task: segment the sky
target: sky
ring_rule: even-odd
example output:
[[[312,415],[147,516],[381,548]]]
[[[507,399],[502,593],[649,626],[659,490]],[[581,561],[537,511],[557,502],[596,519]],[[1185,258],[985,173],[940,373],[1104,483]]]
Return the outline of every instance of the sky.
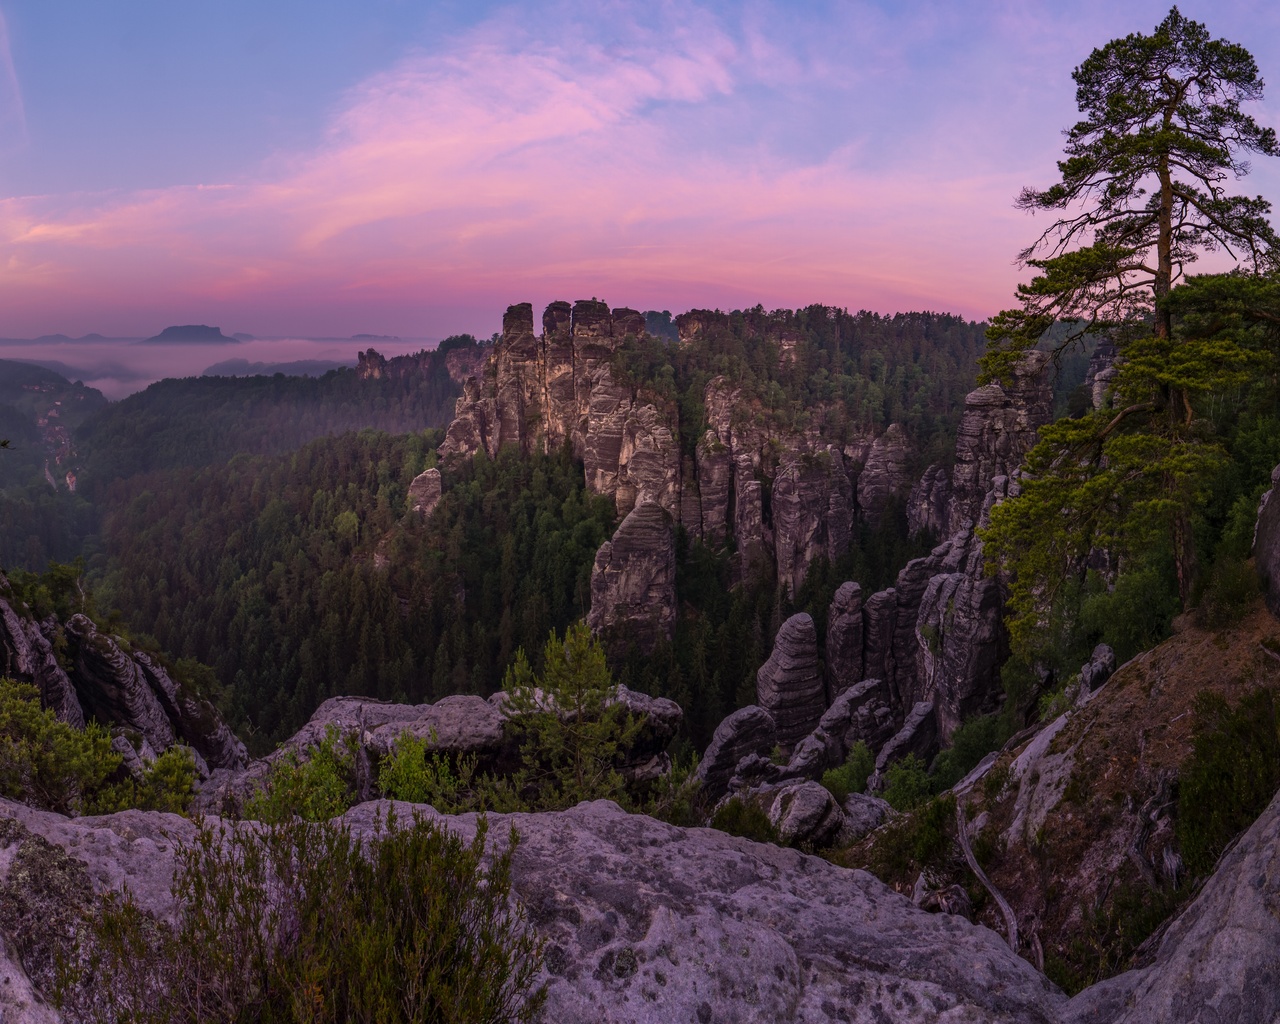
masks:
[[[1071,71],[1093,48],[1130,31],[1150,32],[1168,10],[1166,3],[951,0],[928,2],[417,2],[410,0],[229,0],[200,4],[170,0],[0,0],[0,338],[70,335],[149,336],[169,324],[203,323],[262,336],[346,336],[361,332],[423,338],[496,331],[507,304],[596,297],[641,309],[792,307],[818,302],[883,312],[923,308],[983,319],[1009,303],[1021,272],[1013,256],[1039,232],[1036,219],[1012,206],[1020,187],[1052,183],[1065,129],[1076,119]],[[1280,128],[1280,3],[1192,0],[1181,11],[1251,50],[1274,90],[1251,113]],[[1280,167],[1258,165],[1240,189],[1280,201]]]

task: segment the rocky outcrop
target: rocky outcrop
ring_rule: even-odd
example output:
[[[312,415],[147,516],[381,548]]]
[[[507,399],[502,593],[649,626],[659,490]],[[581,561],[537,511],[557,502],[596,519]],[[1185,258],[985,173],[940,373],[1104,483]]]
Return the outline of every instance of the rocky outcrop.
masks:
[[[882,786],[885,772],[891,765],[908,756],[913,755],[926,762],[931,758],[937,743],[937,725],[933,706],[930,702],[922,701],[914,705],[900,730],[882,745],[876,758],[875,769],[869,788],[877,789]]]
[[[789,455],[780,463],[773,480],[772,509],[777,575],[780,585],[793,594],[798,593],[811,563],[820,556],[834,561],[848,549],[853,523],[853,492],[840,450],[833,445],[822,450]]]
[[[945,534],[949,536],[965,526],[977,526],[993,480],[999,476],[1010,477],[1017,471],[1036,440],[1038,429],[1050,421],[1052,414],[1052,394],[1047,374],[1048,353],[1031,351],[1012,370],[1012,378],[1007,386],[993,383],[980,387],[968,395],[958,430],[955,464],[950,475],[951,489]]]
[[[611,309],[598,300],[580,300],[571,307],[567,302],[551,302],[542,316],[542,335],[535,335],[532,305],[523,302],[507,308],[501,336],[477,375],[467,380],[439,454],[444,458],[467,457],[482,449],[493,456],[503,444],[515,444],[523,451],[555,451],[568,442],[583,461],[587,484],[594,492],[614,498],[622,515],[644,501],[655,501],[675,517],[679,517],[681,468],[674,418],[639,396],[631,385],[614,380],[609,364],[613,354],[627,337],[644,337],[644,317],[632,309]]]
[[[864,464],[857,478],[857,505],[864,519],[872,526],[878,526],[889,503],[907,492],[911,484],[908,469],[912,448],[903,427],[895,423],[889,425],[885,432],[873,442]]]
[[[828,703],[834,702],[842,693],[864,677],[864,621],[861,586],[854,582],[846,582],[837,589],[828,611],[825,652]]]
[[[897,728],[895,716],[886,698],[885,688],[878,679],[861,681],[842,693],[823,714],[816,728],[796,745],[785,772],[787,776],[817,779],[827,770],[842,765],[858,742],[864,742],[873,750],[878,749],[893,736]]]
[[[845,823],[843,809],[826,788],[813,781],[806,781],[779,789],[771,804],[768,813],[771,824],[777,829],[780,841],[789,844],[807,843],[817,848],[827,845],[839,835]]]
[[[694,778],[705,798],[714,803],[728,791],[730,782],[739,764],[749,756],[769,754],[776,741],[777,724],[773,715],[761,706],[749,705],[734,712],[720,722],[695,771]]]
[[[659,504],[647,500],[627,515],[610,541],[606,541],[597,552],[591,578],[591,607],[586,620],[593,631],[607,636],[611,642],[623,645],[634,643],[643,651],[652,651],[659,643],[672,639],[676,610],[674,537],[671,518]]]
[[[738,1021],[744,1024],[830,1020],[987,1020],[1018,1024],[1056,1022],[1066,999],[1031,966],[1011,953],[997,934],[957,917],[923,912],[864,872],[843,869],[816,857],[711,831],[670,826],[602,801],[551,814],[488,815],[490,840],[502,843],[513,826],[521,837],[511,864],[513,893],[544,943],[545,1019],[568,1024]],[[190,842],[196,828],[177,816],[130,812],[97,819],[67,819],[5,803],[0,813],[17,819],[25,831],[80,858],[95,892],[118,891],[126,878],[139,905],[164,917],[173,913],[168,888],[176,861],[176,842]],[[354,808],[341,819],[357,837],[371,836],[390,805],[371,802]],[[443,817],[424,807],[396,806],[397,814],[421,813],[469,841],[478,825],[475,815]]]
[[[1102,409],[1107,400],[1108,393],[1118,371],[1117,361],[1118,357],[1118,348],[1114,342],[1105,338],[1100,338],[1090,358],[1084,383],[1094,409]]]
[[[942,538],[947,533],[951,492],[950,477],[946,469],[937,465],[929,467],[921,478],[912,488],[907,505],[907,519],[909,536],[916,537],[926,533],[936,538]]]
[[[1280,617],[1280,464],[1273,471],[1271,478],[1272,488],[1264,494],[1260,504],[1255,532],[1253,550],[1257,571],[1261,580],[1268,607],[1275,616]]]
[[[80,729],[85,728],[85,718],[72,682],[57,660],[49,639],[38,624],[28,616],[19,615],[10,601],[0,596],[0,676],[32,684],[39,690],[42,707],[52,710],[60,720]],[[7,580],[0,576],[0,592],[9,597]],[[47,627],[52,635],[57,627],[55,619]]]
[[[771,714],[776,722],[776,742],[787,751],[816,727],[825,709],[824,682],[819,666],[817,636],[812,618],[807,613],[799,613],[786,620],[775,637],[773,652],[757,674],[757,703]]]
[[[1115,651],[1108,644],[1097,644],[1088,661],[1081,667],[1078,680],[1079,694],[1081,698],[1094,692],[1107,682],[1115,671],[1117,666]]]
[[[411,509],[426,518],[430,516],[442,498],[443,488],[441,473],[437,468],[432,467],[417,475],[408,487],[408,500]]]

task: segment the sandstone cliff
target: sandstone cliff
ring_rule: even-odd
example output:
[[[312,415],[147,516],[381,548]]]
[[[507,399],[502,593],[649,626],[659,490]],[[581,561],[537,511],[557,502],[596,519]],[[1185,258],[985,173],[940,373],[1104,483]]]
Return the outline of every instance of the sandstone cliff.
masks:
[[[243,744],[233,735],[211,704],[187,691],[152,654],[132,649],[119,638],[102,632],[84,615],[74,615],[65,624],[52,617],[38,624],[13,594],[6,579],[0,575],[0,674],[37,687],[43,705],[74,728],[83,728],[90,717],[110,726],[118,735],[126,731],[139,741],[141,762],[148,761],[177,742],[192,747],[202,776],[216,769],[237,769],[248,760]],[[54,652],[54,641],[65,645],[67,660],[65,667]],[[134,747],[123,741],[116,746],[134,760]]]
[[[672,519],[656,502],[646,501],[636,507],[625,517],[610,541],[606,541],[598,551],[591,577],[591,607],[586,620],[590,628],[621,647],[634,643],[643,651],[650,652],[661,642],[672,640],[676,616],[675,553]]]

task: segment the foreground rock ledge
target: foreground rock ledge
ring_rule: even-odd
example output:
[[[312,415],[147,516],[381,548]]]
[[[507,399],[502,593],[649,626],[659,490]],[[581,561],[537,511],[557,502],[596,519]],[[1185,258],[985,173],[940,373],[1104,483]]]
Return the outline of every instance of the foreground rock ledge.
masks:
[[[839,868],[817,858],[703,829],[679,829],[600,801],[557,813],[490,816],[491,837],[501,838],[512,823],[522,836],[513,867],[514,887],[537,931],[547,939],[548,1021],[564,1024],[611,1022],[714,1022],[847,1021],[1057,1021],[1065,1000],[1033,967],[1010,953],[998,935],[959,918],[922,912],[865,873]],[[0,814],[11,816],[87,863],[95,888],[116,888],[125,880],[150,909],[166,912],[165,889],[172,871],[174,842],[192,834],[191,823],[171,815],[131,813],[73,820],[0,801]],[[353,808],[344,818],[358,833],[366,833],[388,804],[376,801]],[[475,816],[442,818],[464,837],[474,833]],[[24,1016],[5,1007],[4,1019],[57,1019]]]

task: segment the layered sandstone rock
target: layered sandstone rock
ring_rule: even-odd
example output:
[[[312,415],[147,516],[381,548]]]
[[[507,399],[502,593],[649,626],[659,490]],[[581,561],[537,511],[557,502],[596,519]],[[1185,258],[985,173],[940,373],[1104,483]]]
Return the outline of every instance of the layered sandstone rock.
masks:
[[[853,523],[853,492],[840,450],[833,445],[819,451],[790,454],[782,461],[773,479],[772,512],[777,574],[780,585],[793,594],[798,593],[811,563],[819,557],[835,560],[848,549]]]
[[[816,727],[825,709],[824,682],[819,665],[817,636],[812,618],[807,613],[798,613],[784,622],[775,639],[772,654],[757,674],[757,704],[769,712],[776,722],[776,742],[787,750]]]
[[[906,493],[911,485],[908,469],[911,452],[910,443],[904,430],[899,424],[889,424],[885,432],[873,442],[857,480],[857,505],[864,519],[873,527],[879,524],[890,502]]]
[[[926,533],[940,539],[947,531],[951,493],[950,476],[945,468],[938,466],[930,466],[921,478],[913,487],[907,502],[907,519],[909,536],[916,537]]]
[[[731,780],[739,764],[751,755],[767,755],[776,742],[777,724],[773,714],[758,705],[749,705],[734,712],[720,722],[709,745],[700,760],[694,776],[700,791],[710,802],[718,801],[727,791]]]
[[[842,693],[863,678],[864,650],[864,619],[861,587],[856,582],[846,582],[837,589],[828,611],[825,655],[827,678],[827,696],[830,703]]]
[[[430,516],[442,498],[443,488],[441,473],[437,468],[431,467],[415,477],[408,489],[408,499],[411,509],[426,518]]]
[[[652,651],[660,642],[672,639],[676,612],[674,538],[671,517],[656,502],[646,501],[628,514],[611,539],[603,544],[597,553],[591,579],[591,607],[586,621],[594,632],[605,634],[611,642],[626,644],[634,643],[644,651]]]
[[[1256,567],[1262,582],[1268,607],[1276,616],[1280,618],[1280,465],[1271,474],[1272,487],[1263,497],[1260,504],[1255,533],[1253,550]]]

